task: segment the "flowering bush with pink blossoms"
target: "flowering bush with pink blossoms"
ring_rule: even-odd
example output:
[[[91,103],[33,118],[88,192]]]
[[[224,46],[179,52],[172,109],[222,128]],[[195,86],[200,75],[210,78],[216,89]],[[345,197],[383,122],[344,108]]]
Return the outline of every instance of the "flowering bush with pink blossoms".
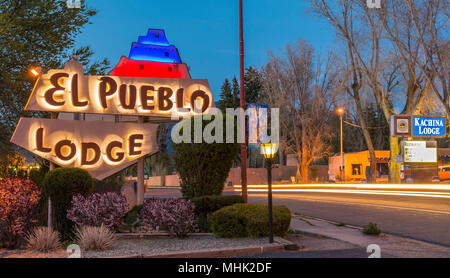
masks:
[[[6,248],[16,248],[23,243],[27,233],[37,220],[37,205],[41,195],[40,189],[33,181],[23,178],[7,178],[0,181],[0,241]]]
[[[67,212],[67,218],[74,222],[79,226],[94,226],[98,227],[103,225],[113,230],[124,224],[124,217],[129,209],[126,199],[123,195],[113,192],[107,192],[103,193],[95,193],[86,197],[79,194],[72,197],[71,207]]]
[[[147,230],[157,230],[155,231],[165,230],[169,232],[169,233],[178,237],[185,237],[190,232],[195,232],[196,227],[194,211],[195,207],[192,201],[184,199],[169,198],[165,199],[159,198],[146,199],[140,212],[140,217],[141,225]]]

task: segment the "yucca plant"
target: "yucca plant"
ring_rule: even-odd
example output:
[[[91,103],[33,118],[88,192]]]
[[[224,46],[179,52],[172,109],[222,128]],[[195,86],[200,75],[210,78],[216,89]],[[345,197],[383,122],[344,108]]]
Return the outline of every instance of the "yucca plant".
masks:
[[[60,234],[56,231],[50,228],[46,227],[36,227],[26,236],[27,246],[28,249],[41,252],[47,252],[55,250],[61,247],[60,238]]]
[[[76,241],[80,246],[84,250],[105,250],[111,248],[114,243],[117,239],[115,235],[110,229],[103,225],[99,227],[89,226],[85,226],[77,227],[75,235]]]

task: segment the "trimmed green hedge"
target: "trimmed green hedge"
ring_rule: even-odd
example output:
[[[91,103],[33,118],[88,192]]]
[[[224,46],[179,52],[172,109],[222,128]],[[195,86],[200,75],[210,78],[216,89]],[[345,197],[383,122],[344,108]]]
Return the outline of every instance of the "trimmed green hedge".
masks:
[[[209,196],[204,196],[193,198],[191,199],[195,206],[195,213],[200,231],[203,232],[209,232],[209,220],[211,213],[215,212],[223,207],[229,206],[238,203],[244,203],[243,197],[239,195],[226,195],[228,196],[220,195],[211,195]]]
[[[219,237],[231,238],[236,237],[264,237],[268,236],[268,209],[267,205],[247,204],[235,204],[218,210],[211,215],[210,222],[212,232]],[[285,236],[289,229],[291,218],[291,214],[289,210],[286,206],[273,206],[273,232],[275,236]]]
[[[67,210],[70,208],[73,195],[78,194],[85,196],[92,192],[93,186],[93,180],[90,174],[86,170],[78,168],[56,168],[47,173],[42,183],[42,196],[46,203],[49,196],[50,196],[52,203],[52,211],[55,229],[59,231],[63,240],[71,239],[73,235],[73,229],[74,223],[67,218]]]

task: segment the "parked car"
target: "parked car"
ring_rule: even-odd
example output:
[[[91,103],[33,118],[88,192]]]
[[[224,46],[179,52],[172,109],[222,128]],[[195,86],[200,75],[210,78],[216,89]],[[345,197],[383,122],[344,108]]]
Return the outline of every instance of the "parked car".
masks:
[[[445,165],[447,166],[443,166],[439,167],[438,175],[441,181],[448,180],[450,180],[450,165]]]
[[[432,182],[435,183],[441,182],[440,181],[440,180],[439,176],[433,176],[432,178]]]

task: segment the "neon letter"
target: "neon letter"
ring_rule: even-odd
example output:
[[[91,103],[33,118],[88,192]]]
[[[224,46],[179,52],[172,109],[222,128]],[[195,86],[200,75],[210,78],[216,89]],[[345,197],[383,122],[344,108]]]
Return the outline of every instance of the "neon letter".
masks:
[[[88,105],[88,101],[79,101],[78,90],[78,74],[75,74],[72,78],[71,90],[72,96],[72,102],[74,106],[78,107],[82,107]]]
[[[127,86],[126,84],[122,84],[119,88],[119,98],[121,106],[126,109],[134,109],[136,101],[136,87],[133,85],[129,85],[129,102],[127,105],[126,100],[127,90]]]
[[[55,106],[60,106],[64,105],[65,101],[64,100],[59,102],[54,99],[53,96],[56,91],[61,90],[65,91],[65,88],[59,85],[58,82],[59,79],[65,77],[69,77],[69,74],[65,73],[56,73],[50,77],[50,82],[53,86],[54,87],[48,90],[44,93],[44,95],[45,101],[49,104]]]
[[[141,154],[141,152],[140,150],[136,150],[137,147],[141,147],[142,145],[141,141],[140,143],[136,142],[136,140],[143,140],[143,135],[141,134],[134,134],[129,137],[129,155],[137,155]]]
[[[140,88],[140,96],[141,100],[142,108],[146,110],[153,110],[154,108],[154,106],[148,104],[148,101],[154,101],[154,96],[152,95],[148,96],[148,91],[154,91],[154,87],[153,86],[149,86],[145,85]]]
[[[167,87],[160,87],[158,90],[158,107],[160,111],[167,111],[171,109],[173,105],[173,103],[170,99],[173,93],[172,89]],[[167,103],[167,106],[164,105]]]
[[[100,148],[97,144],[93,142],[88,142],[90,143],[82,143],[81,158],[81,165],[92,165],[96,164],[99,160],[100,156]],[[87,155],[89,149],[93,150],[94,152],[94,157],[90,160],[88,160]]]
[[[41,152],[45,152],[47,153],[51,151],[51,148],[46,147],[42,146],[44,145],[43,142],[44,141],[43,137],[43,133],[44,129],[42,128],[38,128],[36,132],[36,139],[35,137],[36,142],[37,150]]]
[[[64,161],[68,161],[72,159],[75,156],[76,152],[76,148],[75,144],[71,142],[72,141],[65,139],[67,140],[62,140],[57,143],[55,147],[55,153],[58,158]],[[61,150],[63,146],[68,146],[70,149],[70,153],[66,156],[63,155],[61,151]]]
[[[107,107],[107,102],[106,97],[109,96],[113,95],[116,91],[117,89],[117,85],[113,78],[107,77],[103,77],[99,79],[102,81],[99,86],[99,98],[102,106],[105,110]],[[109,89],[107,92],[107,87],[109,84]]]

